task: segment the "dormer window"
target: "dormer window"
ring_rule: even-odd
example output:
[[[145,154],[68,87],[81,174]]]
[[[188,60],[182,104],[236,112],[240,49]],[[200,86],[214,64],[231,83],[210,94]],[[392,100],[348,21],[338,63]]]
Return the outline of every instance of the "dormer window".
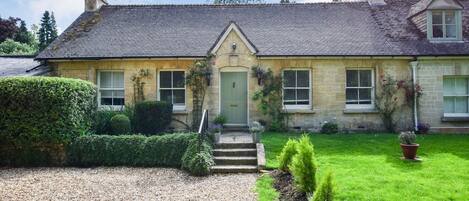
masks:
[[[432,39],[453,39],[453,40],[457,39],[457,30],[456,15],[456,11],[448,10],[441,10],[443,11],[433,10],[435,11],[431,11],[432,19]]]

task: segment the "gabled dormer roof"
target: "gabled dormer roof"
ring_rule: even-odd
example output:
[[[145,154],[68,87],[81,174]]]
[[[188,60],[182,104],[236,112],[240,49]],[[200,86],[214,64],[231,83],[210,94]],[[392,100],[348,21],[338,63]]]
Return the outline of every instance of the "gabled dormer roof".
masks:
[[[458,9],[456,10],[464,9],[464,6],[457,0],[421,0],[419,1],[410,7],[409,13],[407,17],[410,18],[417,15],[426,10],[445,9],[453,9],[451,10]]]
[[[210,49],[209,54],[216,54],[216,53],[231,32],[233,32],[238,35],[243,42],[246,46],[251,52],[253,54],[257,53],[257,49],[247,37],[239,26],[233,21],[231,21],[228,25],[221,33],[214,44]]]

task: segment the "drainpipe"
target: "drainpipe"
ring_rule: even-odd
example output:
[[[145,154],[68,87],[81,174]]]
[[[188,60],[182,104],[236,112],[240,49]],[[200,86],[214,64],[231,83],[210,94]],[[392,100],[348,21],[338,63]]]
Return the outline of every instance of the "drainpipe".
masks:
[[[416,70],[418,63],[418,61],[411,61],[410,64],[412,68],[412,80],[414,95],[413,106],[414,124],[414,130],[417,131],[418,131],[418,125],[417,104],[417,100],[416,83]]]

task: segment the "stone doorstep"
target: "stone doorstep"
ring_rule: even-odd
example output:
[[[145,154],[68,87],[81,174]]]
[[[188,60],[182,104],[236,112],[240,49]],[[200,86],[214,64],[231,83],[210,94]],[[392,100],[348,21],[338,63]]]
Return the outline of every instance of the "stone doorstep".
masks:
[[[239,156],[233,156],[229,157],[214,157],[215,164],[218,165],[257,165],[257,157],[251,157],[247,156],[243,157]]]
[[[258,170],[257,166],[253,165],[214,165],[216,166],[212,166],[211,169],[212,173],[254,173],[258,172]]]
[[[216,150],[217,149],[234,149],[247,148],[251,148],[255,149],[256,148],[256,144],[252,143],[219,143],[215,145]]]
[[[257,150],[252,148],[243,148],[239,149],[215,149],[213,150],[214,156],[256,156],[257,154]]]

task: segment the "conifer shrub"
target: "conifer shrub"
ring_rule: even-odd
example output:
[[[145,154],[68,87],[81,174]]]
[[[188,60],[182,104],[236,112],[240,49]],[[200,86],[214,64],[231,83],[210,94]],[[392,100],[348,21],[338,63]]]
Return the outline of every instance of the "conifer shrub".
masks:
[[[297,145],[297,149],[298,153],[294,155],[291,164],[289,168],[293,176],[294,181],[298,189],[303,192],[309,193],[313,193],[316,188],[316,173],[317,167],[316,162],[314,156],[314,149],[309,137],[307,135],[303,135],[299,141]]]
[[[279,156],[277,156],[277,158],[279,162],[279,169],[283,171],[289,171],[289,169],[288,167],[290,164],[294,155],[297,154],[297,147],[298,141],[290,138],[284,146]]]
[[[314,194],[312,201],[333,201],[334,199],[335,193],[335,189],[332,172],[328,172],[325,177],[321,182],[318,188]]]

